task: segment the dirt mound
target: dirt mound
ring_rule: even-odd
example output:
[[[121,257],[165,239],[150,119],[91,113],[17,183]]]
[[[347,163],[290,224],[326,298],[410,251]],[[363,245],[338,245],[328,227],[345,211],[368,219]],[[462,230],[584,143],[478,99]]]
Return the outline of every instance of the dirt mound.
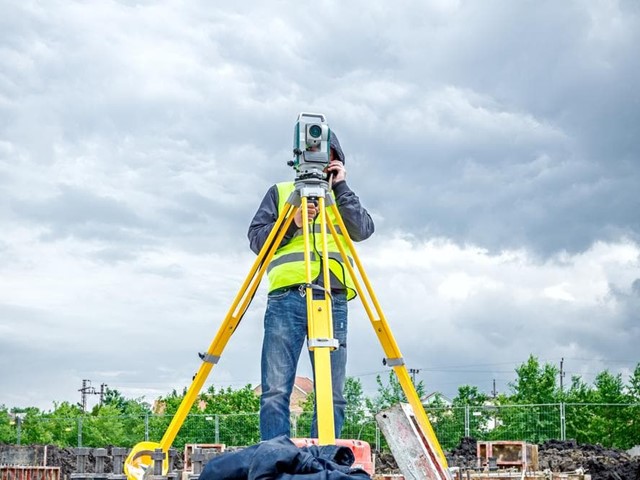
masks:
[[[571,471],[581,467],[592,476],[592,480],[640,480],[640,458],[632,457],[625,452],[620,450],[603,447],[599,445],[578,444],[572,440],[565,441],[551,440],[539,445],[539,462],[541,470],[547,468],[553,471]]]
[[[445,455],[450,466],[454,466],[466,469],[473,469],[477,468],[477,442],[474,438],[468,437],[463,437],[459,445],[446,454]]]
[[[76,455],[73,448],[61,448],[54,446],[48,446],[47,453],[47,465],[53,466],[57,466],[61,468],[61,478],[70,478],[69,474],[76,472],[77,461],[76,460]],[[91,467],[91,465],[87,465],[87,469]]]
[[[376,452],[375,457],[375,474],[384,474],[388,475],[399,474],[401,473],[395,460],[395,459],[391,453],[383,452]]]
[[[593,480],[640,480],[640,458],[631,456],[621,450],[605,448],[599,445],[579,444],[572,440],[565,441],[551,440],[538,446],[539,470],[549,469],[554,472],[570,472],[581,468],[591,475]],[[461,444],[446,455],[449,465],[464,468],[474,468],[477,463],[476,459],[477,443],[475,439],[466,437],[461,440]]]

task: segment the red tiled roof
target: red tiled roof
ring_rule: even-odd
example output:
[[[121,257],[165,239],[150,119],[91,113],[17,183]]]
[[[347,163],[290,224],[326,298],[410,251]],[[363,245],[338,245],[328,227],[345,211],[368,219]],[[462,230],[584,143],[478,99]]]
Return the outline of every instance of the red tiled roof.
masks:
[[[294,385],[294,389],[297,389],[301,391],[306,395],[310,394],[314,390],[314,386],[313,382],[310,378],[301,376],[296,376]],[[258,394],[261,392],[261,386],[259,383],[253,390]]]
[[[298,388],[303,391],[307,395],[313,392],[314,386],[313,381],[307,377],[297,376],[296,377],[294,386]]]

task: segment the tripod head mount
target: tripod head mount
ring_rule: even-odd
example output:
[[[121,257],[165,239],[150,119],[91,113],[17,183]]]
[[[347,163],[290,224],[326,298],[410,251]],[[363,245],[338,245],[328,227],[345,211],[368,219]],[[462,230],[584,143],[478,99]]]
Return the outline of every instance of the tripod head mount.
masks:
[[[311,200],[314,201],[320,197],[325,198],[325,206],[331,206],[334,202],[332,195],[328,195],[330,189],[328,180],[322,180],[310,178],[300,179],[296,178],[295,183],[294,181],[295,188],[289,199],[289,203],[298,206],[301,204],[300,197],[306,197]]]

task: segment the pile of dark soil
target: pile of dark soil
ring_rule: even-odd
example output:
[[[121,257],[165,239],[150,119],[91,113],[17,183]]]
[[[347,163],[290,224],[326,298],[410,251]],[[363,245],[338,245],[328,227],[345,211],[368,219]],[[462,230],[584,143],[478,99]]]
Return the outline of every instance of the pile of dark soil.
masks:
[[[477,441],[470,437],[463,437],[459,445],[450,451],[445,453],[449,466],[454,466],[459,467],[462,469],[476,469],[478,464],[477,457]]]
[[[573,472],[580,468],[591,475],[592,480],[640,480],[640,458],[630,456],[623,451],[615,449],[610,449],[597,445],[579,444],[572,440],[566,441],[550,440],[538,446],[539,470],[549,469],[554,472]],[[447,454],[448,465],[474,469],[477,464],[476,457],[476,440],[471,438],[463,438],[460,445]]]
[[[77,472],[77,464],[76,455],[73,448],[61,448],[54,446],[48,446],[47,453],[47,466],[57,466],[61,468],[61,478],[70,478],[70,474]],[[88,459],[86,468],[86,472],[93,471],[93,463],[96,461]]]
[[[375,473],[378,474],[387,474],[385,475],[399,474],[401,473],[395,460],[395,459],[391,453],[383,452],[375,452]]]
[[[547,468],[553,471],[558,471],[562,472],[571,471],[581,468],[587,473],[591,474],[592,480],[640,480],[640,457],[631,457],[623,451],[604,447],[597,445],[580,445],[571,440],[566,441],[550,440],[539,446],[539,464],[541,469]]]

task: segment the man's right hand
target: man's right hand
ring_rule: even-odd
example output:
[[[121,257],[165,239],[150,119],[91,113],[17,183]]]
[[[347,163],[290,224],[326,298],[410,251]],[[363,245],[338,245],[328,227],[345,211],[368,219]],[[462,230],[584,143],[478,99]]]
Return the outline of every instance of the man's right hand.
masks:
[[[311,202],[307,202],[307,213],[309,221],[313,221],[316,216],[318,212],[318,209],[315,204]],[[294,216],[294,222],[298,228],[302,228],[303,223],[302,220],[302,208],[299,208]]]

